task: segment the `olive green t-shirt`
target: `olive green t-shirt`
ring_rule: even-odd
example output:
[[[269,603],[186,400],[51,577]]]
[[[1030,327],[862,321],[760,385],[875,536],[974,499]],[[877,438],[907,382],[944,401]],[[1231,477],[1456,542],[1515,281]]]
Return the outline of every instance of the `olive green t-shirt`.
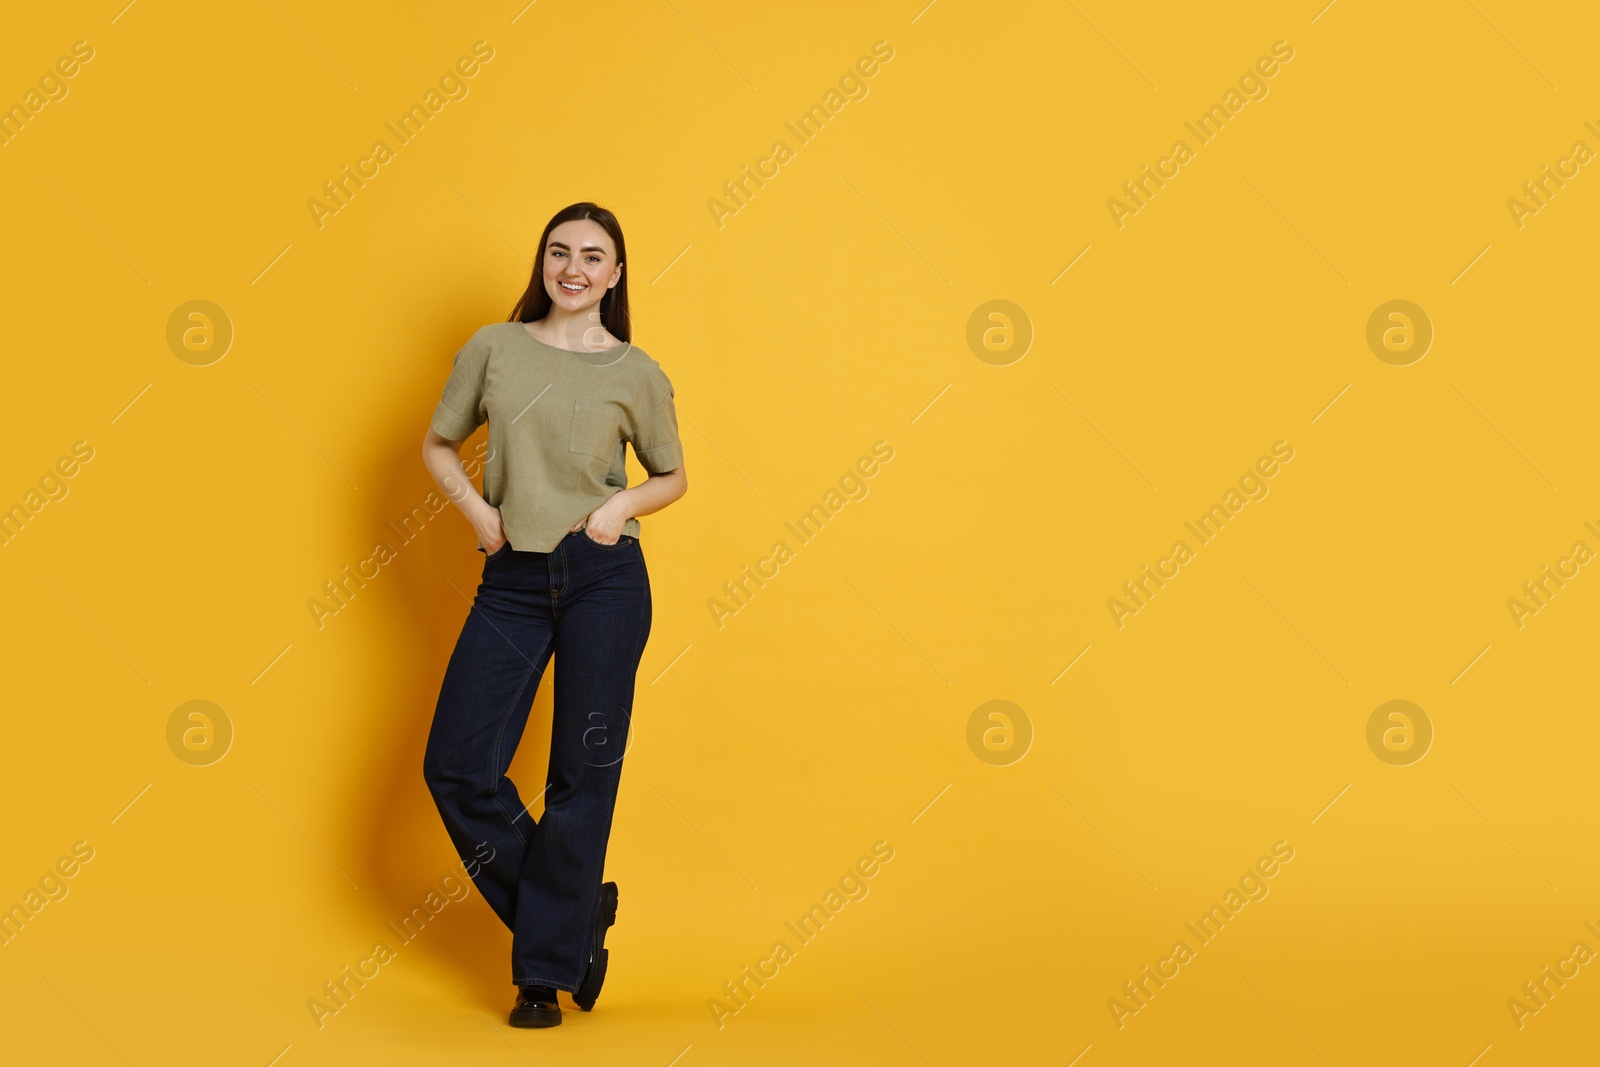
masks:
[[[629,344],[598,352],[576,352],[536,340],[519,321],[483,325],[458,352],[430,425],[445,439],[464,442],[481,423],[488,422],[488,449],[483,472],[483,499],[500,510],[509,545],[518,551],[553,551],[569,531],[613,494],[627,487],[623,442],[630,443],[641,466],[652,475],[670,472],[683,463],[671,382],[658,363],[638,346]],[[621,533],[638,538],[640,521],[630,516]]]

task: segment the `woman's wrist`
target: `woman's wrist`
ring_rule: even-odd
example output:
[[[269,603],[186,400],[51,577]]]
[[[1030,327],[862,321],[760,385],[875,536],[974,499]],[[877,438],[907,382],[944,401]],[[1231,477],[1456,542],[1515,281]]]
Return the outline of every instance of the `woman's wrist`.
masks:
[[[474,501],[482,499],[476,487],[461,469],[458,462],[454,471],[448,471],[441,477],[436,479],[447,500],[454,504],[469,518],[473,516],[472,508]]]
[[[460,501],[458,505],[470,523],[476,528],[481,528],[489,524],[489,520],[496,509],[480,496],[473,494]]]

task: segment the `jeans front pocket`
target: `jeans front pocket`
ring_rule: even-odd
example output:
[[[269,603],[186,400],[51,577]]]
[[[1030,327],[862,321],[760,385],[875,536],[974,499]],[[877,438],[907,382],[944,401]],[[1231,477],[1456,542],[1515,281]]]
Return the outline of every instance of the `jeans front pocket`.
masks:
[[[499,558],[512,550],[508,539],[500,548],[491,553],[486,554],[485,562],[491,562]]]
[[[589,536],[586,527],[577,532],[587,542],[597,548],[604,550],[614,550],[624,547],[634,541],[631,535],[622,534],[614,544],[607,544],[599,542]]]

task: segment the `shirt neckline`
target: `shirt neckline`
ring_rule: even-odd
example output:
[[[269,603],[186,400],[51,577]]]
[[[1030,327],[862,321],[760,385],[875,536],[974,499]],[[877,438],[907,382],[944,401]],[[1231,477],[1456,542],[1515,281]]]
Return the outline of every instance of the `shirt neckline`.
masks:
[[[517,333],[540,347],[564,354],[574,356],[591,365],[598,366],[605,366],[616,362],[633,347],[630,341],[622,345],[595,351],[577,351],[549,344],[536,337],[526,329],[526,325],[519,321],[515,323]]]

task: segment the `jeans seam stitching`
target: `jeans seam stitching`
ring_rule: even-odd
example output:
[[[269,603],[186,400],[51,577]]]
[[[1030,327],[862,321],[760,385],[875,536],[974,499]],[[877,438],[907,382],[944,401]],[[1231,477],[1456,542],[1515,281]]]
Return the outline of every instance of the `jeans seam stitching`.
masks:
[[[595,926],[603,893],[604,873],[603,864],[600,874],[601,892],[597,894],[588,916],[588,930],[590,934],[590,961],[596,957],[598,949]],[[642,656],[642,651],[649,638],[647,629],[635,643],[633,657],[636,674]],[[625,711],[631,731],[632,699]],[[587,975],[587,963],[579,980],[580,986]],[[620,758],[617,762],[617,774],[619,778],[621,773]],[[624,741],[624,759],[626,755],[626,741]],[[648,593],[648,583],[646,587]]]
[[[516,820],[501,801],[498,794],[500,781],[505,776],[497,769],[501,766],[499,757],[503,744],[504,732],[520,701],[521,695],[527,688],[528,683],[538,672],[538,661],[552,638],[548,637],[532,662],[530,668],[503,718],[495,741],[491,769],[495,772],[490,791],[490,797],[506,818],[510,827],[521,843],[526,844],[528,840],[516,824]]]

